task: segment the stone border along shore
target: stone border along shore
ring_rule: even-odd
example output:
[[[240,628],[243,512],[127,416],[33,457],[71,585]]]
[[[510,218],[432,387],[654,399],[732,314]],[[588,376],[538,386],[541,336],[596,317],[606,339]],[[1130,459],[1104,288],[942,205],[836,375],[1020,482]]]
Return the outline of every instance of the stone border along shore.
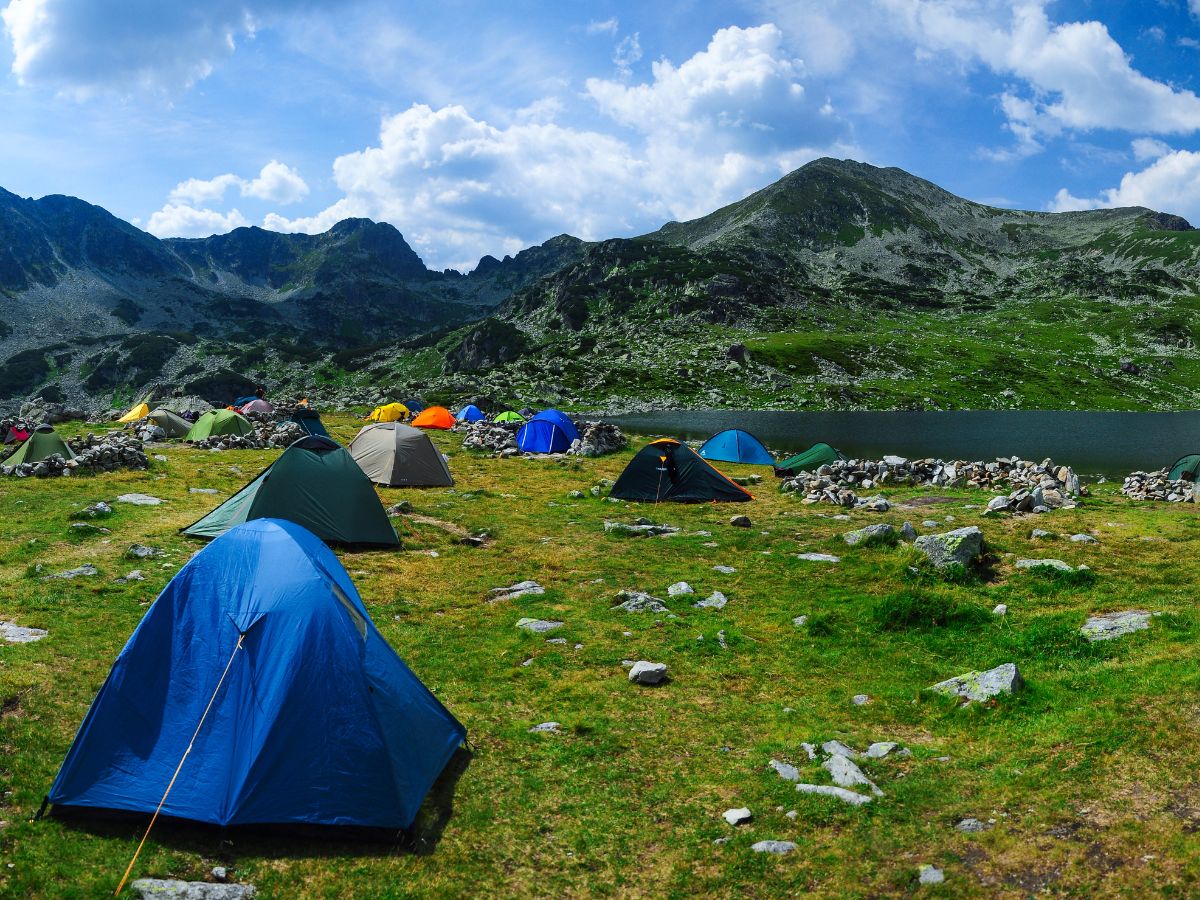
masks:
[[[1131,499],[1142,500],[1196,503],[1196,483],[1190,481],[1169,479],[1169,470],[1163,469],[1153,472],[1136,471],[1125,478],[1120,492]]]
[[[858,490],[873,490],[888,485],[979,489],[1012,491],[1008,495],[995,497],[988,504],[984,514],[1041,512],[1077,506],[1076,499],[1089,493],[1071,467],[1055,464],[1048,458],[1039,463],[1017,458],[996,458],[994,462],[973,461],[911,460],[896,456],[886,456],[881,460],[839,460],[783,480],[780,487],[781,492],[802,495],[804,503],[825,503],[845,507],[887,511],[887,501],[879,497],[860,497]]]

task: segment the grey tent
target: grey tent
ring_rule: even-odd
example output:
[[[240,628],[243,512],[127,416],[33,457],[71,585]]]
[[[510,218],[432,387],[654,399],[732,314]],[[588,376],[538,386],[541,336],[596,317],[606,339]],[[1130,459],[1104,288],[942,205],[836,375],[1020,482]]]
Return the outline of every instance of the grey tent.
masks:
[[[452,486],[454,482],[444,459],[427,434],[419,429],[395,421],[365,426],[349,445],[348,450],[370,480],[378,484],[391,487],[408,486]]]
[[[159,407],[150,412],[147,417],[149,421],[163,429],[167,437],[175,439],[185,437],[190,430],[193,424],[171,410],[164,407]]]

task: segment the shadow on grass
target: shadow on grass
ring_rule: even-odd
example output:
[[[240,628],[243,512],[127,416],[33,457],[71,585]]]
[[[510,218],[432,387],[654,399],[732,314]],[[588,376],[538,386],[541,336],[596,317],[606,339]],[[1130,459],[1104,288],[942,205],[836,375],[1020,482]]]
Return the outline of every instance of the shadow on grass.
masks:
[[[236,857],[289,858],[386,857],[405,853],[422,856],[433,855],[453,815],[454,798],[459,781],[474,758],[473,752],[460,746],[430,790],[412,827],[408,831],[369,827],[295,824],[220,826],[160,815],[151,834],[153,841],[170,849],[219,857],[229,866],[236,865]],[[150,820],[147,814],[116,810],[55,806],[48,817],[68,829],[115,840],[129,840],[131,854]]]

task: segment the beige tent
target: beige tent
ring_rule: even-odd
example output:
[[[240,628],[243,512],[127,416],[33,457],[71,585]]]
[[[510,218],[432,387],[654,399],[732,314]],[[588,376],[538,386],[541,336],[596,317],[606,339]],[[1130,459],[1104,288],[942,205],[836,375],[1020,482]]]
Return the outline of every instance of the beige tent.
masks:
[[[192,423],[165,407],[159,407],[149,413],[148,417],[151,422],[164,430],[168,438],[184,438],[192,427]]]
[[[383,486],[451,486],[454,482],[444,459],[427,435],[419,429],[393,422],[365,426],[349,445],[349,452],[370,480]]]

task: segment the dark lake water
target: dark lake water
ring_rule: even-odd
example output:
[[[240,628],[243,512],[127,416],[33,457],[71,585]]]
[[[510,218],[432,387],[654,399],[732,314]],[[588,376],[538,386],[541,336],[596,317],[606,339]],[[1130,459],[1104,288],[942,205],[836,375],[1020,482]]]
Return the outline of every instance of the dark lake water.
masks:
[[[1115,477],[1140,469],[1153,470],[1167,466],[1186,453],[1200,452],[1200,411],[1157,413],[1055,411],[854,412],[820,412],[693,410],[640,413],[610,417],[624,428],[638,433],[704,439],[725,428],[739,427],[754,434],[774,451],[799,451],[818,441],[825,441],[852,457],[877,459],[888,453],[913,458],[935,457],[972,460],[1014,456],[1039,461],[1047,456],[1080,472]]]

